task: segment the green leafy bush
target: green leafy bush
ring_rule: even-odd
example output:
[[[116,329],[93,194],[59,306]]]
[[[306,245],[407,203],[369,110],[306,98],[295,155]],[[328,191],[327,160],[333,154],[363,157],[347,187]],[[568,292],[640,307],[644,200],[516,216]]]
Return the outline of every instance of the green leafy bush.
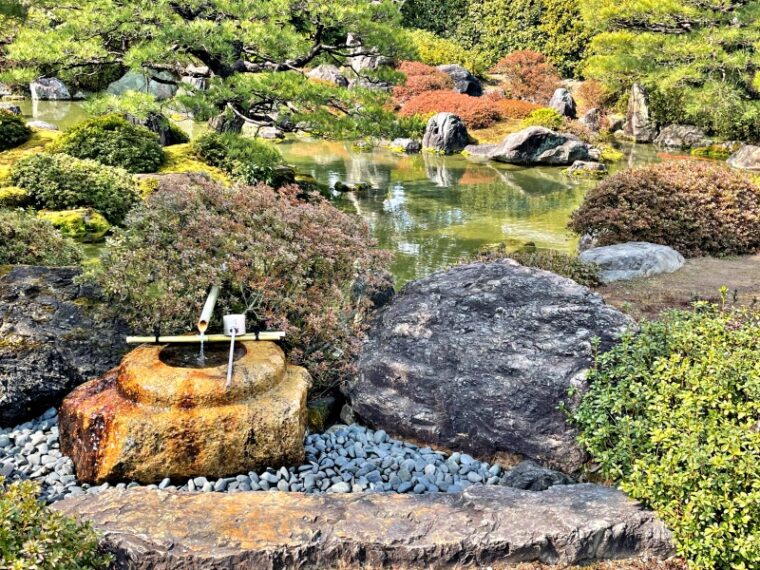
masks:
[[[529,116],[521,121],[521,126],[524,128],[534,126],[540,126],[555,130],[562,129],[566,124],[563,116],[558,113],[555,109],[546,107],[532,111]]]
[[[433,66],[449,64],[458,64],[466,68],[474,75],[481,75],[485,73],[489,66],[485,58],[476,50],[466,49],[455,41],[438,36],[434,33],[423,30],[414,30],[409,33],[409,37],[417,57],[420,62]]]
[[[0,151],[7,150],[18,146],[26,142],[31,138],[32,132],[30,128],[26,126],[22,118],[4,110],[0,110]]]
[[[0,208],[15,208],[28,206],[30,203],[30,197],[28,191],[18,187],[12,186],[5,187],[0,187]]]
[[[119,167],[134,173],[145,173],[156,172],[166,159],[157,135],[146,128],[132,124],[120,115],[111,114],[90,119],[74,127],[63,135],[49,150],[66,154],[83,159],[92,159],[108,166]]]
[[[47,221],[39,219],[32,213],[21,210],[0,210],[0,265],[7,264],[14,265],[21,264],[55,266],[76,265],[82,260],[82,253],[76,243],[69,238],[65,238]]]
[[[428,31],[443,37],[451,36],[455,28],[451,23],[457,21],[467,10],[469,0],[449,0],[445,2],[438,0],[408,0],[402,3],[401,11],[404,26],[411,28],[417,28]]]
[[[49,154],[41,153],[23,158],[12,166],[10,175],[14,184],[28,191],[33,205],[39,209],[63,210],[81,207],[91,207],[103,214],[111,224],[119,224],[134,203],[138,200],[137,187],[131,176],[123,169],[110,167],[92,160],[81,160],[65,154]]]
[[[504,259],[511,259],[524,266],[542,269],[571,279],[584,286],[593,287],[601,284],[599,277],[599,267],[595,264],[586,263],[579,260],[577,256],[572,256],[553,250],[542,250],[530,249],[515,251],[509,251],[504,243],[494,247],[488,247],[480,250],[471,258],[464,260],[468,262],[472,261],[489,262],[498,261]]]
[[[82,243],[95,243],[103,241],[111,226],[101,214],[89,208],[81,208],[76,210],[52,211],[43,210],[37,213],[38,217],[51,223],[63,235]]]
[[[735,255],[756,252],[760,247],[760,189],[745,175],[731,170],[723,164],[704,161],[680,160],[625,170],[604,180],[587,194],[579,209],[573,213],[569,227],[580,234],[591,234],[602,245],[634,241],[644,241],[671,246],[686,256],[713,255]]]
[[[98,538],[90,524],[80,524],[76,520],[49,509],[37,499],[38,487],[29,481],[6,483],[0,477],[0,566],[7,570],[92,570],[109,568],[110,557],[98,554]]]
[[[590,387],[574,415],[581,445],[589,451],[603,474],[635,498],[657,511],[673,532],[679,554],[687,559],[691,568],[709,570],[760,568],[760,335],[760,313],[724,311],[717,307],[700,303],[693,312],[670,312],[658,322],[645,323],[637,336],[627,336],[614,349],[598,356],[588,378]]]
[[[726,160],[741,147],[741,143],[729,144],[719,144],[710,145],[703,147],[697,147],[692,149],[690,153],[693,156],[700,158],[706,158],[720,160]]]
[[[274,186],[278,186],[287,181],[282,179],[284,161],[278,150],[271,144],[255,139],[247,138],[231,133],[207,133],[193,142],[193,149],[197,156],[210,165],[221,169],[229,174],[238,181],[245,184],[253,184],[261,182]]]
[[[376,249],[368,227],[359,219],[345,214],[317,195],[310,195],[307,202],[298,198],[302,189],[289,185],[276,191],[264,185],[227,188],[199,175],[179,175],[163,179],[159,188],[129,214],[124,229],[115,229],[98,266],[91,268],[87,278],[95,281],[111,300],[110,308],[139,330],[151,330],[157,323],[165,334],[180,333],[193,329],[209,283],[221,285],[220,305],[223,310],[248,313],[251,328],[260,321],[270,330],[284,330],[290,359],[309,368],[318,388],[338,384],[349,372],[362,340],[361,318],[370,305],[367,295],[358,293],[357,283],[376,283],[382,274],[388,257]]]

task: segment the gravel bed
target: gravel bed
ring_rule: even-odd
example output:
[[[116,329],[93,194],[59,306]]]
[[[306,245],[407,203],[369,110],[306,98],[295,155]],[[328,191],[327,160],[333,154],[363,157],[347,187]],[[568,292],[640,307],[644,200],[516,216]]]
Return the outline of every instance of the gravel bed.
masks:
[[[335,426],[323,434],[310,434],[305,438],[306,464],[293,468],[274,468],[218,479],[199,477],[182,482],[165,479],[159,484],[146,487],[194,492],[237,492],[273,490],[313,493],[384,492],[409,493],[457,493],[472,485],[506,485],[537,490],[556,484],[570,483],[569,478],[526,461],[511,470],[503,470],[500,465],[481,462],[464,453],[454,453],[450,455],[390,438],[383,430],[374,431],[353,423],[349,426]],[[10,480],[31,479],[41,484],[41,499],[51,502],[86,493],[95,494],[111,487],[124,488],[139,486],[136,482],[92,486],[76,481],[72,460],[59,452],[57,412],[52,408],[37,419],[12,428],[0,429],[0,475]]]

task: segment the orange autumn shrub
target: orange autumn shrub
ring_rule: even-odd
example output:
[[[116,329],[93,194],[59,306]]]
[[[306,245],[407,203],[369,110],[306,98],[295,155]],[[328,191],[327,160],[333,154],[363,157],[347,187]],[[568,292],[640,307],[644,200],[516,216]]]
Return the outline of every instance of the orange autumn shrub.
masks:
[[[401,105],[413,97],[429,91],[451,91],[454,87],[454,83],[450,76],[438,70],[434,67],[417,62],[404,61],[400,63],[397,69],[406,75],[406,81],[401,85],[396,86],[393,91],[393,97],[397,104]]]
[[[504,76],[505,80],[504,86],[507,94],[511,97],[545,105],[551,97],[555,89],[560,86],[561,79],[553,66],[543,54],[528,50],[514,52],[505,57],[493,68],[493,72]]]
[[[541,108],[541,105],[518,99],[500,99],[497,102],[502,118],[517,119],[524,119],[528,117],[532,111]]]
[[[585,109],[597,108],[602,109],[609,105],[612,95],[608,88],[600,82],[594,79],[590,79],[582,82],[576,91],[576,97]]]
[[[499,102],[487,97],[473,97],[451,91],[429,91],[413,97],[403,106],[400,112],[401,116],[412,116],[416,115],[427,116],[441,112],[448,112],[459,116],[469,129],[477,129],[490,127],[501,118]]]

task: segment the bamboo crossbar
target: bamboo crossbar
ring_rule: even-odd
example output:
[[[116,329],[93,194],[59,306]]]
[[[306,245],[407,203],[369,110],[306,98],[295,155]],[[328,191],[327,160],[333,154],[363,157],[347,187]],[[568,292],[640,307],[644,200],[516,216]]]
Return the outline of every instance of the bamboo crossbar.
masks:
[[[153,343],[164,344],[187,343],[200,343],[201,339],[205,342],[230,342],[231,337],[223,334],[211,334],[202,336],[198,335],[159,336],[157,339],[155,336],[127,336],[126,339],[127,344],[142,344]],[[285,337],[285,332],[277,331],[259,332],[258,339],[256,334],[248,334],[235,337],[237,341],[275,341],[280,340]]]

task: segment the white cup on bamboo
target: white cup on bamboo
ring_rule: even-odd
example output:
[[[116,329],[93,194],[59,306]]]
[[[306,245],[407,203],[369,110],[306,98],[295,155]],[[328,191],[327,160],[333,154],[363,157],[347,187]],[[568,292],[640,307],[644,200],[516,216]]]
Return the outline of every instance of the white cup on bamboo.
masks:
[[[235,315],[225,315],[223,318],[223,324],[224,334],[228,336],[239,336],[246,334],[246,322],[245,315],[241,314],[237,314]]]

